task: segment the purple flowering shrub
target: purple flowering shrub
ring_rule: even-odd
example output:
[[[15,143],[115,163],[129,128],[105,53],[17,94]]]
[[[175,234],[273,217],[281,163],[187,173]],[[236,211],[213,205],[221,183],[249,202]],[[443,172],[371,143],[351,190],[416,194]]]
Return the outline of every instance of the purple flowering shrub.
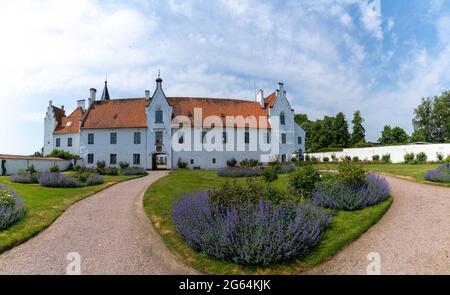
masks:
[[[269,201],[261,199],[256,203],[251,200],[241,202],[237,205],[231,205],[227,206],[211,202],[209,193],[204,191],[185,195],[173,205],[172,218],[176,229],[192,248],[213,257],[245,265],[265,265],[304,256],[312,250],[318,243],[321,235],[331,221],[331,214],[320,208],[310,205],[286,203],[274,205]]]
[[[25,171],[19,171],[19,173],[14,175],[11,175],[10,177],[10,181],[16,183],[28,184],[32,184],[39,183],[39,181],[40,173],[36,172],[37,173],[32,173]]]
[[[223,177],[252,177],[259,176],[263,173],[260,167],[224,167],[226,168],[221,168],[217,169],[217,175]]]
[[[82,182],[75,178],[67,175],[65,175],[59,172],[43,172],[39,179],[39,184],[44,187],[70,188],[75,188],[85,186]]]
[[[425,179],[431,181],[435,182],[450,183],[450,164],[442,164],[444,165],[440,165],[437,169],[428,171],[425,175]]]
[[[321,207],[339,210],[348,210],[346,211],[358,210],[377,204],[387,199],[390,193],[390,187],[385,178],[377,174],[369,173],[367,175],[362,183],[352,182],[348,182],[344,180],[339,176],[331,176],[319,183],[317,185],[312,195],[312,200],[313,204]]]
[[[121,170],[122,174],[126,176],[143,175],[148,175],[147,171],[143,168],[139,167],[128,167]]]
[[[104,183],[104,180],[102,176],[96,173],[89,175],[86,180],[86,185],[88,186],[92,186],[102,184]]]
[[[23,218],[25,214],[25,207],[22,198],[13,191],[0,184],[0,230],[5,229],[17,221]]]

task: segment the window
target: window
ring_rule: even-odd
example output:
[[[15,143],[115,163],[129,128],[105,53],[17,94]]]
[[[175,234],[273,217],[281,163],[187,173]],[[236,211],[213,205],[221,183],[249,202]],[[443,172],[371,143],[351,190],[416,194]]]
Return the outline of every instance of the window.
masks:
[[[134,132],[134,144],[140,144],[141,142],[141,133],[139,132]]]
[[[68,147],[72,147],[72,138],[68,138],[67,141],[67,145]]]
[[[110,144],[117,144],[117,133],[113,132],[114,133],[110,133]]]
[[[282,144],[286,144],[286,135],[287,134],[283,133],[281,135],[281,142]]]
[[[88,156],[88,164],[93,164],[94,162],[94,154],[90,154],[86,155]]]
[[[156,131],[155,134],[155,144],[158,145],[163,145],[163,132],[161,131]]]
[[[194,164],[194,159],[190,159],[190,164]]]
[[[213,164],[216,164],[216,158],[213,158],[212,161]]]
[[[133,154],[133,165],[140,165],[140,154]]]
[[[183,144],[184,142],[184,134],[182,133],[179,134],[179,139],[178,140],[179,144]]]
[[[156,110],[155,113],[155,123],[163,123],[163,111],[161,110]]]
[[[223,143],[227,143],[227,133],[225,130],[222,135],[222,141]]]
[[[270,132],[266,132],[266,143],[270,144],[271,142],[271,136]]]
[[[116,165],[117,163],[117,154],[110,154],[110,165]]]
[[[302,143],[302,137],[298,137],[298,144],[301,145]]]
[[[205,143],[205,139],[207,132],[208,131],[202,131],[202,135],[201,142],[204,143]]]
[[[250,140],[250,135],[248,129],[249,128],[246,128],[244,142],[246,143],[244,144],[249,144]]]
[[[88,135],[88,144],[92,144],[90,145],[94,144],[94,134],[90,133]]]
[[[280,116],[280,123],[281,125],[285,125],[285,117],[284,113],[281,113]]]
[[[61,142],[60,138],[56,138],[56,147],[60,147],[60,140]]]

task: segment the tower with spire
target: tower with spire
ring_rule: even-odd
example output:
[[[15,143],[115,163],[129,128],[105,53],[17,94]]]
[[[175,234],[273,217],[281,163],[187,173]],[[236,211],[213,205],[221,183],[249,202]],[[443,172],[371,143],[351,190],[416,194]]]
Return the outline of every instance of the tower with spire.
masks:
[[[107,80],[105,80],[105,84],[101,98],[101,100],[110,100],[110,97],[107,85]]]

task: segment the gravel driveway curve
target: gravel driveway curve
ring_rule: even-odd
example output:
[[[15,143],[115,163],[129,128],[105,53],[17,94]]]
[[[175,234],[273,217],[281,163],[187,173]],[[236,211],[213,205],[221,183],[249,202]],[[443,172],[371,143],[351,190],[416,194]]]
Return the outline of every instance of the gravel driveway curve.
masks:
[[[30,240],[0,255],[0,274],[65,274],[70,261],[66,260],[68,252],[78,252],[81,257],[81,274],[195,274],[195,271],[181,263],[164,245],[157,233],[153,229],[143,209],[143,195],[150,184],[168,174],[163,171],[154,171],[145,177],[117,184],[75,204],[60,216],[49,228]]]
[[[391,207],[379,222],[371,228],[357,240],[351,244],[330,260],[310,270],[307,274],[367,274],[366,270],[370,262],[366,256],[371,252],[379,252],[380,258],[381,274],[450,274],[450,188],[422,184],[394,177],[386,176],[391,188],[394,201]]]

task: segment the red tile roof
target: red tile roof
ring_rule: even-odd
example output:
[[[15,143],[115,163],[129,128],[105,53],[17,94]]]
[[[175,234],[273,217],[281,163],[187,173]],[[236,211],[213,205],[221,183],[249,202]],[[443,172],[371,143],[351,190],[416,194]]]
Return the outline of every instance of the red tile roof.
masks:
[[[79,123],[84,114],[84,111],[79,107],[73,111],[68,117],[64,116],[59,118],[57,126],[54,131],[54,134],[59,134],[78,133],[80,130],[80,123]]]
[[[66,118],[61,118],[61,126],[55,129],[55,133],[67,133],[72,132],[77,127],[72,122],[73,129],[63,126],[71,120],[83,120],[81,129],[106,129],[129,128],[147,128],[147,121],[145,107],[152,101],[144,98],[130,98],[128,99],[116,99],[96,101],[83,117],[83,113],[76,110]],[[276,99],[276,91],[265,99],[265,107],[261,108],[258,102],[246,100],[216,98],[172,97],[167,98],[169,103],[173,109],[173,116],[187,116],[191,121],[192,126],[194,123],[194,108],[201,108],[203,120],[208,116],[217,116],[221,118],[224,125],[226,125],[226,117],[230,116],[234,117],[241,116],[245,118],[249,116],[255,116],[257,126],[238,126],[241,127],[270,127],[268,120],[269,110],[273,105]],[[264,118],[261,126],[259,120],[260,116]]]

